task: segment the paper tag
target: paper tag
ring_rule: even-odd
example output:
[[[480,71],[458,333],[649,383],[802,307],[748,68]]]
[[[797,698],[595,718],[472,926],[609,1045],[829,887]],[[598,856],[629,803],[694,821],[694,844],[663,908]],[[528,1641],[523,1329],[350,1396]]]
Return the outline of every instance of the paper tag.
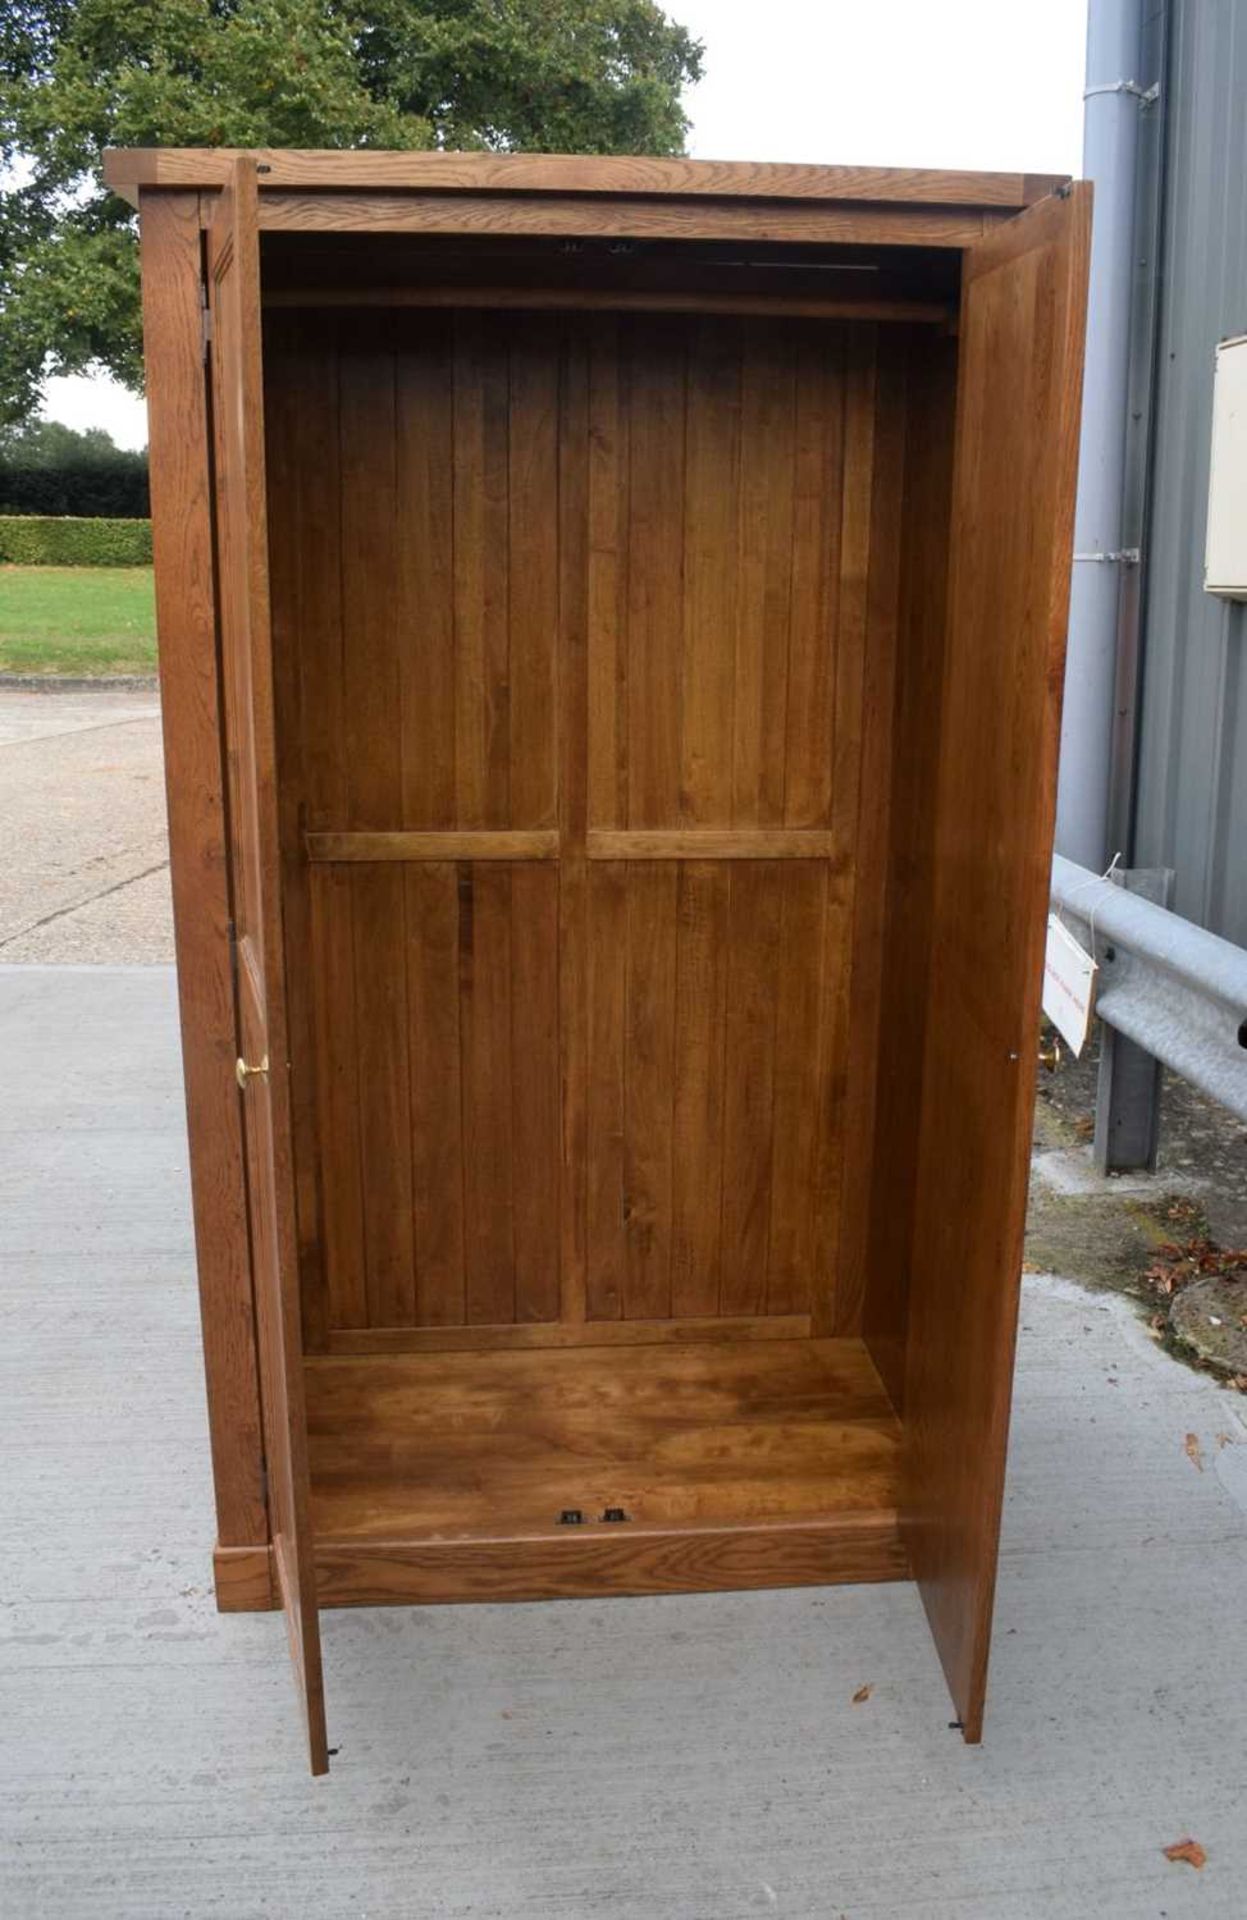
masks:
[[[1049,914],[1043,996],[1043,1010],[1077,1057],[1086,1043],[1093,1013],[1098,968],[1095,961],[1057,916]]]

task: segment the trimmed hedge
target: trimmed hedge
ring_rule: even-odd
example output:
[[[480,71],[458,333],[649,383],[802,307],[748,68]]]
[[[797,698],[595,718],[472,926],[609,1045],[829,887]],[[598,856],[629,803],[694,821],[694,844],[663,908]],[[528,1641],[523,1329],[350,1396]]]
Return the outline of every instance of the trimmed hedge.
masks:
[[[0,563],[34,566],[104,566],[127,567],[148,565],[152,560],[151,522],[146,519],[122,519],[14,516],[0,515]]]
[[[11,515],[137,519],[150,515],[147,453],[118,448],[103,429],[76,431],[57,422],[37,420],[18,428],[0,428],[0,516]]]

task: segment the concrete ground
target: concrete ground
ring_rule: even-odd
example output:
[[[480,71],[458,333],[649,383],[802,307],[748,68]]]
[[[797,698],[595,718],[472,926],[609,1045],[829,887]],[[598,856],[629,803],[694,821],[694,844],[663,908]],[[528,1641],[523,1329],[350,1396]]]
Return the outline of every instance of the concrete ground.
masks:
[[[0,687],[0,962],[168,962],[173,955],[158,699],[154,692],[140,689],[38,692]]]
[[[960,1742],[916,1593],[907,1585],[590,1603],[327,1613],[324,1634],[334,1773],[308,1779],[279,1616],[216,1616],[209,1590],[212,1508],[199,1360],[172,975],[167,968],[0,968],[0,1044],[8,1090],[0,1117],[0,1459],[4,1459],[0,1910],[21,1920],[383,1916],[397,1920],[736,1920],[752,1914],[888,1920],[1238,1920],[1247,1906],[1247,1722],[1241,1709],[1247,1545],[1247,1403],[1156,1349],[1127,1302],[1048,1277],[1027,1278],[987,1739],[976,1751]],[[1208,1851],[1203,1871],[1166,1861],[1161,1848],[1191,1836]]]
[[[159,960],[169,941],[156,709],[144,695],[0,695],[0,960],[31,956],[64,964],[0,966],[0,1700],[0,1911],[19,1920],[374,1916],[384,1920],[733,1920],[757,1913],[850,1920],[1237,1920],[1247,1909],[1247,1726],[1241,1706],[1247,1568],[1247,1401],[1161,1351],[1134,1300],[1101,1284],[1138,1187],[1088,1183],[1076,1076],[1042,1119],[1031,1251],[1091,1281],[1027,1275],[987,1732],[980,1750],[961,1744],[916,1592],[896,1586],[529,1606],[327,1613],[324,1634],[334,1773],[308,1779],[279,1616],[217,1616],[209,1592],[212,1525],[172,974],[167,965],[75,966],[74,958]],[[1211,1204],[1236,1193],[1237,1137],[1201,1110],[1175,1129],[1172,1167]],[[1191,1836],[1208,1852],[1204,1870],[1165,1860],[1162,1848]],[[1163,1221],[1164,1174],[1140,1198]]]

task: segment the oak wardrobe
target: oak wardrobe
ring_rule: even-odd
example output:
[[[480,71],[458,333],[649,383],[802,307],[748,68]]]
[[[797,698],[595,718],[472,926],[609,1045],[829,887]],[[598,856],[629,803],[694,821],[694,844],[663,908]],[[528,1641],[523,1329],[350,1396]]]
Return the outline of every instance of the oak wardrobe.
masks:
[[[222,1609],[285,1608],[314,1771],[327,1767],[320,1608],[915,1579],[967,1740],[981,1731],[1017,1310],[1075,482],[1090,190],[1030,176],[544,156],[159,150],[111,153],[107,178],[140,206],[157,593],[181,1014],[217,1515],[216,1584]]]

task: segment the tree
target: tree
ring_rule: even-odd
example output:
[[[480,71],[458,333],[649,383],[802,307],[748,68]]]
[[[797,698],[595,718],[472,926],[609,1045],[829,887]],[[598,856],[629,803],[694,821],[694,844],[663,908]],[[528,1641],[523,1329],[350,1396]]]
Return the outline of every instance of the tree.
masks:
[[[0,158],[8,184],[0,202],[0,421],[30,418],[46,374],[104,367],[135,391],[142,385],[135,216],[99,179],[100,154],[106,145],[260,145],[680,153],[687,129],[681,88],[700,77],[702,48],[652,0],[272,0],[7,0],[0,23]]]
[[[147,454],[118,447],[106,431],[96,427],[79,432],[55,421],[37,420],[18,425],[0,425],[0,514],[143,518],[150,512]]]

